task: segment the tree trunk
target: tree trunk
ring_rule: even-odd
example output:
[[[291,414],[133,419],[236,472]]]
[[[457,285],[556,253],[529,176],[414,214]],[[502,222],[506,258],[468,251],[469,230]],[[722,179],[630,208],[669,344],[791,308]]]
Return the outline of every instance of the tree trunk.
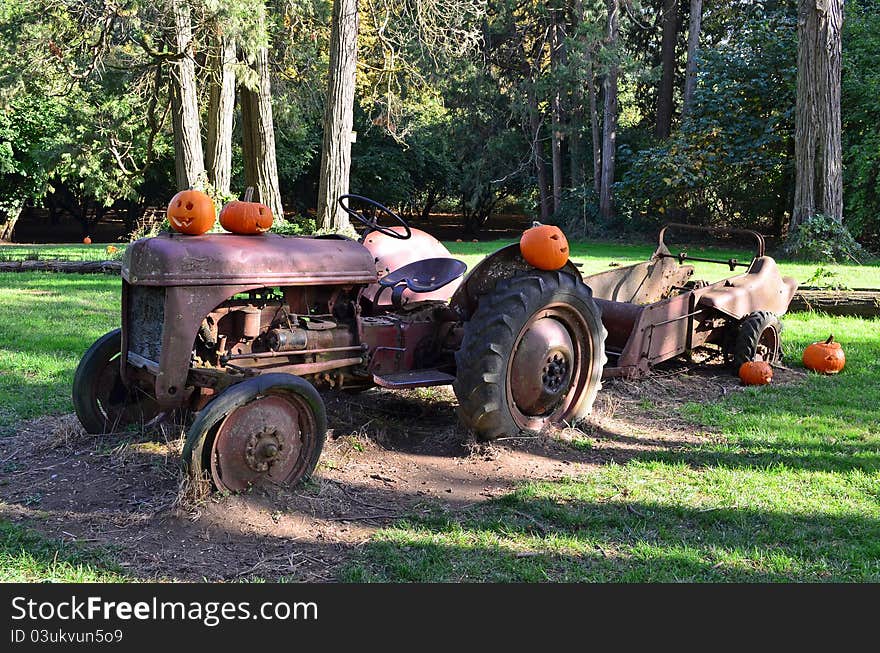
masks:
[[[230,192],[232,157],[232,136],[236,86],[233,66],[236,60],[236,47],[233,39],[228,39],[217,33],[217,41],[209,63],[209,101],[207,113],[207,125],[206,154],[208,179],[215,189],[225,194]]]
[[[844,315],[864,317],[868,318],[880,316],[880,290],[874,289],[858,289],[842,291],[829,289],[813,288],[799,288],[793,297],[789,307],[789,311],[815,311],[833,315]]]
[[[563,112],[561,82],[557,78],[554,84],[555,88],[552,103],[552,132],[551,149],[553,213],[559,212],[561,208],[563,179],[562,132]],[[552,12],[553,19],[551,41],[551,65],[554,71],[558,72],[565,62],[564,43],[564,25],[560,11],[556,10]]]
[[[255,200],[264,204],[270,208],[274,216],[283,217],[283,212],[278,177],[271,96],[271,86],[268,59],[268,47],[261,47],[256,50],[253,64],[257,74],[257,87],[254,91],[243,86],[241,92],[243,145],[246,185],[254,187],[256,195]],[[265,29],[264,7],[260,7],[257,19],[261,29]]]
[[[349,228],[349,220],[346,213],[338,209],[337,201],[340,196],[348,193],[350,172],[358,33],[358,11],[357,0],[334,0],[330,49],[330,63],[323,126],[323,141],[317,207],[317,220],[322,228],[330,230],[345,230]]]
[[[683,98],[682,113],[683,118],[690,114],[697,80],[697,61],[702,14],[702,0],[690,0],[690,7],[687,54],[686,74]]]
[[[618,100],[618,84],[619,64],[617,51],[619,32],[619,0],[606,0],[608,10],[607,27],[607,47],[612,53],[609,69],[604,81],[604,100],[602,162],[600,194],[600,213],[603,219],[611,219],[614,215],[613,190],[616,149],[616,135]]]
[[[6,216],[0,223],[0,240],[5,241],[11,241],[15,227],[24,207],[24,201],[20,200],[9,203],[13,204],[5,210]]]
[[[661,48],[662,74],[659,88],[656,121],[656,137],[661,138],[667,138],[671,132],[675,67],[675,53],[678,29],[677,0],[664,0],[663,15],[663,26]]]
[[[176,176],[179,190],[195,187],[205,171],[199,121],[198,96],[196,84],[193,39],[189,5],[186,0],[173,0],[175,35],[175,44],[178,52],[185,54],[172,68],[172,82],[171,87]]]
[[[535,167],[536,177],[539,193],[539,210],[540,220],[543,224],[549,221],[551,213],[551,200],[548,188],[546,169],[543,154],[543,145],[541,141],[541,118],[534,89],[530,83],[528,93],[530,131],[533,163]]]
[[[569,126],[568,143],[570,174],[570,183],[573,188],[581,188],[585,182],[585,174],[583,158],[583,130],[585,114],[584,107],[585,97],[584,88],[580,84],[574,83],[571,89],[571,105],[569,109]],[[581,26],[584,19],[584,10],[582,0],[574,0],[571,27],[571,32],[578,39],[579,47],[575,49],[582,53],[585,49]]]
[[[592,142],[593,176],[594,187],[597,197],[601,194],[602,164],[602,152],[601,135],[599,125],[597,91],[595,83],[594,70],[593,64],[591,59],[587,75],[587,79]]]
[[[818,212],[841,222],[843,213],[840,96],[841,68],[841,29],[843,18],[843,0],[799,0],[797,98],[795,140],[795,193],[791,227],[795,227]]]

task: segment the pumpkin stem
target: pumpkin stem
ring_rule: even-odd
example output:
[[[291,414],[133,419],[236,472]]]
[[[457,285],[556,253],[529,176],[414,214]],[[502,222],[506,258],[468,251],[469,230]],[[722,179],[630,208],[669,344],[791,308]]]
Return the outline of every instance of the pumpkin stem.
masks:
[[[832,335],[829,335],[828,339],[825,342],[825,344],[830,344],[832,343],[834,338],[832,333]]]
[[[254,192],[254,188],[249,186],[245,191],[243,201],[247,202],[251,202],[253,197]]]

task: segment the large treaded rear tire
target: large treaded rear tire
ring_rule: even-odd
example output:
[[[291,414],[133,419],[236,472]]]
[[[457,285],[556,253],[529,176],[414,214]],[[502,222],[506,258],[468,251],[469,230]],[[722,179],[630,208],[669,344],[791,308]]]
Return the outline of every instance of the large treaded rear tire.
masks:
[[[456,354],[457,374],[453,387],[459,403],[458,413],[462,423],[480,439],[491,440],[503,435],[515,435],[521,432],[537,433],[550,424],[575,423],[590,413],[601,384],[602,371],[606,360],[604,345],[607,333],[602,323],[600,310],[593,300],[591,288],[567,273],[536,271],[500,281],[492,291],[480,297],[477,309],[465,325],[462,345]],[[528,415],[521,412],[512,397],[512,359],[526,329],[538,315],[553,312],[571,336],[572,343],[578,349],[579,363],[573,364],[570,383],[558,406],[548,414]]]

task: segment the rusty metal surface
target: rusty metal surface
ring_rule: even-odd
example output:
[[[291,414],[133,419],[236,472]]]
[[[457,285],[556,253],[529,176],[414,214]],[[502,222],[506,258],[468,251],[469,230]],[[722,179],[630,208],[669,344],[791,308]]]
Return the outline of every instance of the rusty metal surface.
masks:
[[[252,486],[285,485],[296,482],[298,472],[303,466],[305,440],[315,428],[314,417],[302,399],[294,396],[267,395],[256,399],[233,411],[224,421],[217,432],[211,457],[211,473],[216,487],[231,491],[242,491]]]
[[[766,256],[755,259],[746,273],[712,285],[698,292],[700,296],[700,305],[714,309],[735,319],[740,319],[752,312],[760,310],[772,311],[778,315],[785,314],[797,288],[797,281],[790,277],[782,277],[774,260]]]
[[[558,404],[570,386],[572,375],[576,362],[574,358],[576,349],[568,331],[562,322],[552,317],[542,317],[531,322],[522,336],[513,354],[512,367],[512,396],[519,410],[528,415],[544,415]]]
[[[491,291],[499,281],[523,272],[534,272],[535,268],[528,263],[522,258],[518,242],[503,247],[486,257],[470,271],[452,295],[450,301],[450,306],[460,315],[465,318],[471,315],[476,308],[479,296]],[[570,259],[560,271],[570,275],[579,280],[581,276],[580,272]]]
[[[615,302],[627,302],[637,304],[648,304],[660,301],[669,295],[674,287],[683,287],[693,274],[694,269],[691,265],[683,266],[668,258],[655,258],[648,261],[629,266],[615,268],[585,277],[584,282],[592,289],[594,297]]]
[[[375,265],[371,253],[360,244],[350,240],[303,237],[285,237],[274,234],[247,236],[228,234],[208,234],[200,236],[188,236],[174,233],[138,240],[127,247],[123,258],[122,273],[124,279],[133,284],[171,286],[252,285],[269,285],[368,284],[376,281]]]
[[[431,258],[454,258],[441,242],[426,232],[413,228],[411,239],[400,240],[378,232],[372,232],[366,235],[362,245],[370,252],[373,258],[371,263],[374,267],[378,278],[382,278],[404,266],[419,260]],[[403,303],[430,300],[448,300],[459,287],[462,280],[458,279],[433,292],[415,292],[407,287],[401,297]],[[374,304],[378,295],[378,307],[388,308],[392,306],[391,293],[377,283],[372,283],[364,290],[363,297]],[[390,227],[389,229],[398,233],[403,233],[403,227]]]

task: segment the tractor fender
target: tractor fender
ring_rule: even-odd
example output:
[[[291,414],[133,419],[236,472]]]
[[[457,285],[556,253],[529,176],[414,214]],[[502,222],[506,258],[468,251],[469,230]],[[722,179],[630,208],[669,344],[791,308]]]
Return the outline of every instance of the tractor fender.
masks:
[[[521,255],[518,243],[513,243],[502,248],[487,256],[470,271],[451,298],[450,305],[463,320],[467,320],[476,309],[479,296],[491,291],[499,281],[537,270],[533,266],[525,261]],[[582,275],[576,266],[569,259],[559,271],[570,275],[579,281],[583,283]]]

